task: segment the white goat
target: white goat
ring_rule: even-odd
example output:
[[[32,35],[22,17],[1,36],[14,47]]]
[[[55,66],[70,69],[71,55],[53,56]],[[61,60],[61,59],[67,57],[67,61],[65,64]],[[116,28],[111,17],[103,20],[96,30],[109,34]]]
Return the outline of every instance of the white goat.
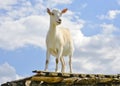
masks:
[[[51,11],[49,10],[51,9],[47,8],[47,12],[50,16],[50,25],[49,30],[47,34],[46,41],[47,50],[46,55],[46,63],[45,72],[48,68],[48,66],[50,55],[50,54],[56,57],[56,67],[55,72],[59,71],[58,70],[58,65],[59,59],[60,59],[62,66],[61,72],[63,72],[61,73],[65,72],[65,64],[63,56],[69,56],[69,61],[70,73],[72,72],[71,61],[71,56],[72,58],[74,48],[73,47],[73,43],[69,30],[64,28],[56,28],[57,25],[61,24],[62,19],[61,21],[60,17],[63,16],[61,15],[67,11],[67,9],[63,9],[61,12],[55,9]]]

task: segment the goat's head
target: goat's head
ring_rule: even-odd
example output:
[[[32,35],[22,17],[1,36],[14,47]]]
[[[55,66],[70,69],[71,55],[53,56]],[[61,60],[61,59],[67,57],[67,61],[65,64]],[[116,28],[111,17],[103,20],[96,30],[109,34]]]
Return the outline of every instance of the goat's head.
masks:
[[[50,16],[50,20],[53,24],[57,25],[61,24],[62,20],[60,18],[64,12],[65,13],[67,10],[67,8],[66,8],[61,11],[55,9],[54,8],[51,12],[49,8],[47,8],[47,12]]]

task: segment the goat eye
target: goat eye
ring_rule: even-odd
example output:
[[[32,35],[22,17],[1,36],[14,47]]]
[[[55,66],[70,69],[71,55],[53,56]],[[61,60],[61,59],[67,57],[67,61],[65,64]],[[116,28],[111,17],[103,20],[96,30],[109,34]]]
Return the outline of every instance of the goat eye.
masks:
[[[54,16],[54,13],[52,13],[50,14]]]

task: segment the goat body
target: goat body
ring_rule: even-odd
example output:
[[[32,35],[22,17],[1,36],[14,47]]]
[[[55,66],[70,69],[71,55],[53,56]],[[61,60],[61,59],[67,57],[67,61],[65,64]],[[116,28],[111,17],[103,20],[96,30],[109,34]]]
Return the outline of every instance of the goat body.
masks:
[[[72,55],[71,54],[73,50],[73,48],[72,43],[73,45],[71,38],[72,40],[70,33],[71,32],[67,29],[63,28],[57,28],[56,31],[56,33],[51,32],[53,33],[50,32],[50,30],[47,35],[46,41],[47,49],[49,50],[50,54],[51,54],[56,57],[57,57],[59,49],[62,47],[63,47],[62,56]]]

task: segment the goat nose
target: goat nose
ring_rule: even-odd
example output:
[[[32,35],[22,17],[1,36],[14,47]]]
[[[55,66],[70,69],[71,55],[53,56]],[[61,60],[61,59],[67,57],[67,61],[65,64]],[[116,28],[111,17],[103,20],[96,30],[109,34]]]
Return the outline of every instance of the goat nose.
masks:
[[[61,21],[61,19],[58,20]]]

